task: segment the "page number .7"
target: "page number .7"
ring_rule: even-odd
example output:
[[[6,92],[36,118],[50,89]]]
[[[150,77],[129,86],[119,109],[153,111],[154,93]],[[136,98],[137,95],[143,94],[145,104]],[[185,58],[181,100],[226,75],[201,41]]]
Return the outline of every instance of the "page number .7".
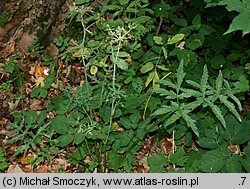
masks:
[[[241,177],[242,181],[243,182],[240,184],[238,184],[243,186],[246,179],[246,177]]]

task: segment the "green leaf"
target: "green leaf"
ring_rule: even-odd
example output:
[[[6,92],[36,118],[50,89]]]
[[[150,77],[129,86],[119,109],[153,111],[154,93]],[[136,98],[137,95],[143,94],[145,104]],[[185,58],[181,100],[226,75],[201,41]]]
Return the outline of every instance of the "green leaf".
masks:
[[[154,42],[158,45],[163,45],[163,41],[162,37],[158,36],[154,36],[153,38]]]
[[[149,172],[152,173],[161,173],[165,172],[165,168],[167,165],[168,160],[167,159],[162,153],[157,153],[156,156],[150,156],[147,158],[149,167],[150,167]]]
[[[167,44],[171,45],[169,44],[175,44],[181,41],[185,36],[184,34],[176,34],[176,35],[169,39],[168,40]]]
[[[220,71],[218,76],[216,80],[216,87],[215,85],[216,89],[216,94],[220,94],[221,93],[223,81],[222,72]]]
[[[203,69],[203,74],[201,80],[201,86],[202,92],[206,92],[205,91],[207,87],[208,79],[208,72],[206,64]]]
[[[82,132],[78,132],[80,133],[76,133],[74,137],[74,142],[77,146],[78,145],[83,142],[86,136],[86,134]]]
[[[226,127],[225,119],[224,118],[222,114],[220,109],[214,104],[206,100],[205,101],[211,109],[216,117],[217,117],[223,126]]]
[[[230,157],[229,158],[224,160],[224,165],[221,171],[224,173],[241,173],[242,171],[242,166],[240,161],[238,157],[237,159],[238,155],[232,155],[234,156]]]
[[[155,76],[155,72],[153,71],[152,73],[151,71],[147,78],[145,83],[145,87],[147,87],[153,80]]]
[[[69,127],[73,124],[72,121],[72,119],[66,118],[67,117],[63,115],[59,115],[51,119],[52,129],[53,129],[59,134],[64,134],[68,131]]]
[[[163,106],[163,107],[158,109],[152,114],[151,115],[151,116],[155,116],[162,115],[166,114],[170,112],[176,111],[176,109],[174,107],[170,106]]]
[[[218,147],[218,143],[214,140],[216,139],[204,137],[203,138],[199,138],[199,140],[197,142],[200,146],[204,148],[215,149]]]
[[[219,150],[212,150],[207,152],[202,156],[201,161],[201,163],[199,167],[199,168],[202,172],[211,173],[216,173],[220,171],[224,164],[224,158],[223,153]]]
[[[225,96],[220,95],[219,98],[222,103],[230,110],[237,119],[241,122],[242,121],[241,118],[240,114],[238,113],[234,105],[234,103],[233,105],[230,101],[229,102]]]
[[[164,123],[164,126],[165,128],[169,125],[173,123],[178,120],[181,116],[179,112],[175,112],[175,113],[171,115],[171,117],[167,119]]]
[[[245,170],[246,168],[247,173],[250,173],[250,157],[247,158],[242,160],[241,161],[242,165],[244,168]]]
[[[184,164],[187,160],[187,158],[185,154],[184,148],[182,147],[178,149],[175,153],[171,153],[170,156],[170,163],[178,166],[184,166]]]
[[[231,142],[234,144],[242,144],[250,140],[249,134],[250,132],[250,121],[248,120],[244,121],[240,126],[240,127],[235,128],[235,130],[234,134],[231,139]]]
[[[167,61],[168,55],[168,53],[165,47],[163,46],[162,48],[164,57]]]
[[[245,92],[249,90],[249,81],[250,80],[246,79],[247,78],[243,75],[242,74],[239,78],[239,79],[240,80],[235,83],[234,84],[235,88],[239,91],[241,92]]]
[[[129,0],[118,0],[121,6],[122,5],[123,6],[128,4],[129,2]]]
[[[66,134],[59,136],[56,140],[56,142],[57,146],[62,147],[64,147],[68,145],[73,141],[74,137],[73,135]]]
[[[238,14],[233,20],[229,28],[224,34],[224,35],[232,32],[238,30],[242,30],[243,32],[243,36],[248,33],[250,32],[250,17],[249,19],[250,11],[250,1],[248,0],[233,0],[235,1],[227,0],[221,0],[219,4],[220,5],[226,5],[226,9],[229,11],[235,11],[239,12],[239,16]]]
[[[159,3],[154,6],[153,7],[156,17],[162,16],[166,18],[168,18],[169,12],[170,9],[171,11],[171,6],[168,4],[164,2],[160,2],[162,3]]]
[[[150,71],[154,68],[154,66],[152,62],[149,62],[147,63],[141,67],[141,70],[140,68],[141,73],[146,73]]]
[[[197,136],[199,136],[199,133],[197,128],[195,124],[195,120],[194,120],[188,115],[188,111],[183,110],[182,112],[181,110],[181,115],[186,122],[188,127],[190,127],[192,130],[196,135]]]
[[[185,74],[183,70],[183,59],[182,59],[179,66],[177,70],[177,84],[179,88],[180,88],[185,76]]]

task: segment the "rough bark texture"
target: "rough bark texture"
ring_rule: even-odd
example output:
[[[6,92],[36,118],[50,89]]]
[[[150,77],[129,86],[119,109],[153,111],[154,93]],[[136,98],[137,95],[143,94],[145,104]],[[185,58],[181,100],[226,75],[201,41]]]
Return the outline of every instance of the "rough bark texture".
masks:
[[[9,19],[0,30],[0,63],[2,63],[13,51],[18,52],[25,54],[28,52],[28,48],[31,44],[34,39],[38,38],[40,42],[48,46],[48,48],[53,48],[53,45],[50,45],[57,33],[64,28],[64,23],[69,7],[73,4],[73,0],[1,0],[0,5],[0,14],[5,11],[11,15]],[[48,49],[48,52],[55,53],[57,51]]]

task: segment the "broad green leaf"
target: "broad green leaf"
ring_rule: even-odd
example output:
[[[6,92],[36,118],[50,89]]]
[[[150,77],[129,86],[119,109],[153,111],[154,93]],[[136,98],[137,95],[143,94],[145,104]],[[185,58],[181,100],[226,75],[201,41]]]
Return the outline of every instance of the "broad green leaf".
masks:
[[[59,115],[51,119],[52,129],[53,129],[59,134],[65,134],[68,130],[72,123],[69,119],[70,118],[65,118],[67,117],[63,115]]]
[[[38,116],[36,112],[34,111],[28,111],[26,114],[25,122],[28,124],[31,124],[35,123],[36,119],[37,121]]]
[[[147,158],[149,167],[150,167],[149,172],[152,173],[161,173],[165,172],[165,168],[167,165],[168,160],[167,159],[162,153],[157,153],[156,156],[150,156]]]
[[[152,62],[149,62],[147,63],[141,67],[141,70],[140,68],[141,73],[146,73],[150,71],[154,68],[154,66]]]
[[[247,172],[248,173],[250,173],[250,157],[247,158],[242,160],[241,161],[242,165]]]
[[[178,166],[184,166],[184,164],[187,160],[187,158],[185,154],[184,149],[183,147],[179,148],[175,153],[171,153],[170,156],[170,163]]]
[[[38,115],[37,122],[38,126],[41,126],[47,117],[47,115],[45,111],[43,111]]]
[[[164,57],[167,61],[168,55],[168,53],[165,47],[163,46],[162,48]]]
[[[65,147],[71,143],[73,141],[74,137],[73,135],[65,134],[60,136],[56,139],[57,146],[61,147]]]
[[[128,62],[127,64],[126,60],[119,58],[118,57],[116,62],[115,60],[115,62],[119,68],[123,70],[127,70],[128,68]]]
[[[159,3],[153,6],[154,12],[156,16],[157,17],[162,16],[166,18],[168,18],[169,12],[170,9],[171,11],[171,6],[168,4],[164,2],[160,2],[162,3]]]
[[[154,70],[153,72],[149,72],[151,73],[149,74],[145,83],[145,87],[147,87],[153,80],[155,76]]]
[[[242,171],[242,164],[241,166],[240,158],[234,158],[238,156],[236,155],[234,156],[233,154],[233,156],[229,158],[224,160],[224,166],[223,166],[221,171],[224,173],[241,173]]]
[[[239,78],[239,79],[240,80],[235,83],[234,84],[235,88],[239,91],[241,92],[245,92],[249,90],[249,81],[250,80],[246,79],[247,78],[243,75],[242,74]]]
[[[176,35],[169,39],[168,40],[167,44],[171,45],[169,44],[175,44],[181,41],[185,36],[184,34],[176,34]]]
[[[118,55],[120,58],[126,58],[130,56],[130,54],[124,51],[120,51]],[[115,55],[117,52],[114,52]]]
[[[163,41],[162,37],[158,36],[154,36],[153,38],[154,42],[158,45],[163,45]]]
[[[74,137],[74,141],[73,142],[77,145],[78,145],[83,142],[86,136],[86,134],[82,132],[78,132],[80,133],[76,133]]]
[[[197,31],[201,26],[201,18],[199,14],[198,14],[193,18],[192,22],[193,28],[194,26]]]
[[[216,173],[220,171],[224,164],[224,158],[223,153],[219,150],[211,150],[213,151],[209,151],[203,155],[201,159],[201,163],[199,167],[202,172],[211,173]]]
[[[204,137],[203,138],[199,138],[199,140],[197,142],[200,146],[204,148],[215,149],[218,147],[218,143],[216,142],[214,138],[210,138]]]
[[[219,4],[222,5],[226,5],[226,9],[229,11],[235,11],[239,12],[239,16],[238,14],[233,20],[229,28],[224,34],[227,34],[237,30],[242,30],[243,32],[243,36],[248,33],[250,32],[250,16],[249,18],[250,12],[250,1],[248,0],[233,0],[235,1],[229,0],[221,0]]]
[[[234,134],[231,139],[231,142],[234,144],[241,144],[245,143],[250,140],[249,134],[250,132],[250,121],[248,120],[244,121],[240,126],[240,127],[235,128],[234,133]]]

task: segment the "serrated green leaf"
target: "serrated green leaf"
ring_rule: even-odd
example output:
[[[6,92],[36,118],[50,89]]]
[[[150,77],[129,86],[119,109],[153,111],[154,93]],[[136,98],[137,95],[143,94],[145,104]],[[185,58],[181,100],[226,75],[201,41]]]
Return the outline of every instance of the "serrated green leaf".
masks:
[[[184,166],[184,164],[187,160],[187,158],[184,151],[183,147],[179,148],[175,153],[171,153],[170,156],[170,163],[178,166]]]
[[[171,117],[167,119],[164,123],[164,127],[166,127],[178,120],[181,116],[179,112],[175,112],[175,113],[171,115]]]
[[[220,71],[218,76],[216,80],[216,84],[215,82],[216,86],[215,84],[216,90],[216,94],[220,94],[221,93],[223,81],[222,72]]]
[[[225,96],[220,95],[219,98],[222,103],[231,111],[231,114],[232,112],[234,116],[241,122],[242,121],[240,116],[235,107],[234,104],[233,105],[230,101],[229,102]]]
[[[190,80],[186,80],[187,83],[198,89],[201,89],[201,85],[194,81]]]
[[[150,115],[152,116],[156,116],[166,114],[170,112],[172,112],[176,110],[174,107],[170,106],[165,106],[163,107],[158,109],[152,114]]]
[[[246,79],[247,78],[243,75],[242,74],[239,78],[239,79],[240,80],[235,83],[234,84],[235,88],[239,91],[241,92],[245,92],[249,90],[249,81],[250,80]]]
[[[157,83],[164,85],[173,89],[176,89],[177,86],[172,82],[168,80],[158,80]]]
[[[177,84],[179,87],[180,88],[182,83],[185,76],[185,74],[183,70],[183,59],[182,59],[179,66],[177,70]]]
[[[167,44],[171,45],[169,44],[175,44],[181,41],[185,36],[184,34],[176,34],[176,35],[169,39],[168,40]]]
[[[199,133],[197,128],[195,124],[195,120],[194,120],[188,115],[188,111],[181,111],[181,115],[186,122],[188,127],[190,127],[192,130],[196,135],[197,136],[199,136]]]
[[[208,77],[208,72],[206,64],[203,69],[203,74],[201,80],[201,88],[202,92],[206,92],[205,91],[207,87]]]
[[[154,68],[154,64],[151,62],[149,62],[147,63],[141,67],[140,71],[142,72],[140,73],[146,73],[150,71]]]
[[[160,173],[165,172],[165,168],[167,165],[168,160],[167,159],[162,153],[157,153],[156,156],[151,156],[147,158],[149,167],[150,167],[149,172],[152,173]]]
[[[216,173],[220,171],[224,164],[224,158],[223,153],[219,150],[211,150],[213,151],[209,151],[203,155],[201,159],[201,163],[199,167],[199,168],[202,172],[211,173]]]
[[[229,11],[236,11],[240,13],[233,19],[233,20],[229,28],[224,34],[224,35],[232,32],[238,30],[242,30],[243,32],[243,36],[248,33],[250,32],[249,16],[250,14],[250,1],[248,0],[241,0],[243,1],[237,0],[233,1],[229,0],[221,0],[219,3],[219,5],[226,5],[226,9]]]
[[[209,101],[205,100],[205,101],[211,109],[216,117],[217,117],[223,126],[226,127],[225,119],[224,118],[219,108],[217,108],[219,107]]]

